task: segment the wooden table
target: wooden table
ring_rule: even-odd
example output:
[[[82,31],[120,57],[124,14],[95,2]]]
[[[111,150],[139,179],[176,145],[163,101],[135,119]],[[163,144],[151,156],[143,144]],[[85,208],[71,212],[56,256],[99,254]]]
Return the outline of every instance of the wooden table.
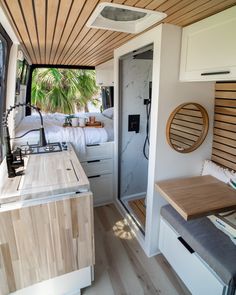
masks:
[[[213,214],[220,212],[227,211],[231,210],[236,208],[236,191],[228,185],[209,175],[204,176],[200,176],[188,178],[179,179],[175,179],[160,181],[155,184],[156,188],[161,194],[177,211],[185,220],[188,220]]]

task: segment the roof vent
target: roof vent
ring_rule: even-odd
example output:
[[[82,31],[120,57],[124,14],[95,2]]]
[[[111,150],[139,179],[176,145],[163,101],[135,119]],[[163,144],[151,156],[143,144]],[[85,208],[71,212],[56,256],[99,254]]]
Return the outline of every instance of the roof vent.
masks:
[[[111,3],[102,2],[98,5],[90,17],[87,23],[88,27],[98,28],[129,33],[135,34],[141,32],[147,28],[160,21],[166,17],[167,15],[163,13],[155,11],[122,5]]]

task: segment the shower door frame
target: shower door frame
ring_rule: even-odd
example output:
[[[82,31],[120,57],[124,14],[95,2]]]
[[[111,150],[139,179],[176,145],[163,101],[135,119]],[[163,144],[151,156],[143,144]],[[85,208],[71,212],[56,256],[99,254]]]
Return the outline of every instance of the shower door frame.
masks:
[[[145,231],[139,223],[138,220],[129,208],[129,205],[124,203],[126,202],[122,200],[120,187],[121,179],[121,160],[122,140],[122,135],[120,131],[118,135],[119,136],[118,141],[118,184],[117,195],[119,200],[122,204],[127,213],[131,215],[130,216],[136,225],[139,229],[141,233],[145,236]],[[123,71],[122,65],[124,60],[123,56],[119,58],[119,107],[120,105],[118,112],[119,112],[118,117],[119,115],[119,124],[118,131],[122,129],[122,119],[123,119],[122,115],[122,111],[123,97],[122,93],[123,83],[124,81],[121,74]],[[144,47],[138,49],[143,49],[148,48],[153,45],[154,44],[149,44],[150,46],[144,46]],[[146,187],[146,191],[139,194],[142,195],[145,193],[145,196],[147,192],[147,188]],[[149,97],[151,97],[150,89],[150,85],[149,88]],[[152,74],[153,72],[153,60],[152,62]],[[149,158],[148,160],[148,166],[149,164]],[[149,124],[150,126],[150,121]],[[148,149],[149,151],[149,146]]]
[[[114,102],[114,139],[115,143],[114,148],[114,153],[115,189],[114,187],[115,195],[115,203],[117,207],[125,217],[129,223],[137,239],[147,255],[152,256],[159,253],[158,246],[158,233],[153,231],[158,222],[158,218],[155,213],[154,198],[155,194],[154,181],[155,183],[156,155],[157,132],[158,114],[158,104],[160,72],[161,48],[162,25],[160,25],[155,28],[142,34],[139,36],[133,39],[114,51],[114,72],[115,77]],[[120,115],[119,117],[120,88],[120,58],[125,55],[133,51],[149,45],[153,43],[153,58],[152,81],[152,99],[151,118],[150,141],[149,154],[148,177],[146,206],[146,218],[145,237],[140,229],[135,223],[130,215],[127,211],[119,198],[119,135]]]

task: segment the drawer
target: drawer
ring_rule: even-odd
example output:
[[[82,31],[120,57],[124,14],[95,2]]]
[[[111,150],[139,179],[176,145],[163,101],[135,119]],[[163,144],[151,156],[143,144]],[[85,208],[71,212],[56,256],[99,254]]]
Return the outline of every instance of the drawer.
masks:
[[[97,205],[104,204],[102,203],[112,202],[113,198],[113,174],[105,174],[107,175],[102,175],[93,177],[89,177],[90,187],[93,194],[94,204]]]
[[[165,220],[161,218],[160,227],[159,246],[160,250],[185,284],[193,295],[208,295],[212,294],[217,295],[223,295],[226,287],[223,283],[210,268],[195,252],[191,253],[189,249],[187,249],[184,241],[177,238],[181,238],[174,230]]]
[[[93,160],[85,162],[82,162],[81,164],[87,176],[93,176],[107,174],[112,174],[113,172],[113,160],[111,159],[107,159],[103,160]]]
[[[103,143],[95,145],[86,146],[86,151],[84,155],[79,156],[80,162],[88,161],[92,160],[105,159],[113,158],[113,142],[106,142],[108,143]]]

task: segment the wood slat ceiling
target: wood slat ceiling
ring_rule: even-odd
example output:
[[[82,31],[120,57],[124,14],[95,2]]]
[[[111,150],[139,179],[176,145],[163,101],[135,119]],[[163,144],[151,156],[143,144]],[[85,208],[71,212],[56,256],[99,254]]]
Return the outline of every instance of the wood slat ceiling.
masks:
[[[76,65],[95,66],[104,62],[112,58],[114,49],[120,46],[135,36],[135,35],[99,29],[90,29],[85,25],[88,19],[99,2],[104,2],[97,0],[0,0],[0,3],[7,15],[21,43],[23,48],[33,64],[47,64]],[[181,26],[185,26],[212,15],[232,6],[236,5],[236,0],[131,0],[106,0],[105,2],[110,2],[165,12],[168,17],[163,22]]]

